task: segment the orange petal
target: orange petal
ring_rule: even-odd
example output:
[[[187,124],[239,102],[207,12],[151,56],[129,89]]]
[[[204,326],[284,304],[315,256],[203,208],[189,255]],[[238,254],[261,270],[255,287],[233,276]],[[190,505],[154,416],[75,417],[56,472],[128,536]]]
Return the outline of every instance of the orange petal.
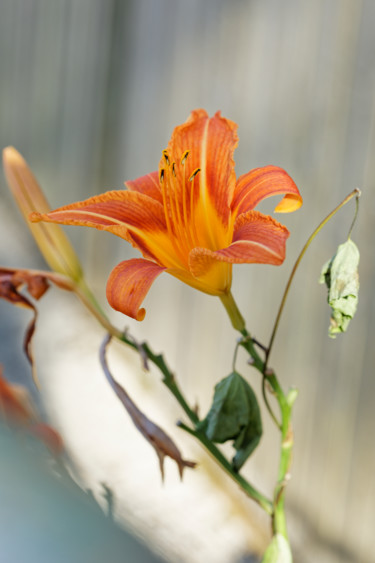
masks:
[[[153,282],[159,274],[166,269],[148,260],[140,259],[131,259],[120,263],[113,269],[108,280],[107,285],[106,293],[109,304],[116,310],[121,312],[139,321],[144,319],[146,312],[144,308],[139,308]]]
[[[270,165],[263,167],[254,169],[238,178],[232,204],[232,208],[235,213],[239,215],[255,208],[260,201],[273,195],[286,194],[285,196],[277,206],[274,212],[289,212],[297,210],[302,204],[302,198],[296,185],[290,176],[281,168]]]
[[[199,183],[199,194],[202,205],[212,205],[226,225],[229,217],[229,208],[235,185],[235,179],[233,153],[238,141],[236,130],[237,126],[234,122],[221,117],[219,111],[211,119],[203,109],[199,109],[192,112],[187,121],[174,129],[167,151],[170,160],[176,162],[176,166],[181,168],[180,164],[183,153],[188,150],[189,154],[184,165],[186,169],[186,179],[199,167],[200,171],[196,178]],[[179,184],[180,190],[182,173],[178,171],[177,176],[180,180]],[[163,158],[159,166],[163,167]]]
[[[281,264],[285,257],[285,242],[289,235],[289,231],[282,225],[276,221],[271,217],[256,211],[250,211],[240,216],[235,223],[233,241],[229,247],[214,252],[203,248],[194,248],[190,254],[190,267],[193,274],[198,277],[206,274],[214,264],[218,262],[239,263],[259,263],[277,265]]]
[[[125,185],[129,190],[139,192],[152,198],[161,203],[163,202],[162,196],[159,183],[159,175],[158,171],[156,171],[141,177],[135,180],[125,182]]]
[[[166,265],[173,265],[174,252],[171,243],[168,239],[164,211],[162,205],[147,195],[133,191],[122,190],[120,191],[113,191],[62,207],[48,213],[34,213],[30,216],[32,221],[44,221],[72,225],[88,226],[101,230],[108,231],[125,239],[142,252],[145,257],[153,259]],[[171,261],[167,260],[171,256]]]
[[[150,231],[157,230],[165,230],[165,219],[162,206],[150,197],[140,193],[124,190],[119,191],[111,191],[85,200],[61,207],[48,213],[32,213],[31,218],[32,222],[43,221],[72,225],[90,226],[102,230],[106,230],[126,239],[128,238],[128,229],[133,226],[137,229]]]

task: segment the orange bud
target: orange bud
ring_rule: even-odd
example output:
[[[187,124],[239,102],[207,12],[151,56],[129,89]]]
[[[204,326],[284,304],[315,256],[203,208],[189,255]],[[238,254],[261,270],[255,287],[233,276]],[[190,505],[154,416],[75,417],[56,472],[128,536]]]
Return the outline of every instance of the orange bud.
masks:
[[[30,222],[29,215],[35,211],[46,213],[50,212],[50,207],[37,181],[24,158],[15,148],[10,146],[3,150],[3,165],[8,185],[19,208],[45,260],[53,271],[64,274],[77,282],[82,279],[82,270],[77,256],[69,240],[59,225],[42,223],[36,224]]]

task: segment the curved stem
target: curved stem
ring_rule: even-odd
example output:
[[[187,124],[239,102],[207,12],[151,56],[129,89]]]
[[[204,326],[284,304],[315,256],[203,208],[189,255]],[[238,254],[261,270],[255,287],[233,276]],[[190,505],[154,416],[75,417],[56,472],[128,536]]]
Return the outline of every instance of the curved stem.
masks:
[[[232,363],[232,371],[235,372],[236,370],[236,364],[238,352],[238,350],[241,345],[241,339],[239,339],[236,344],[235,349],[233,356]]]
[[[356,196],[356,205],[355,214],[351,225],[349,231],[347,239],[349,240],[351,238],[351,234],[353,229],[358,215],[359,207],[359,198],[361,194],[360,190],[358,188],[358,192]]]
[[[357,197],[357,203],[361,192],[357,187],[329,214],[328,214],[326,218],[321,222],[308,239],[301,251],[294,265],[285,288],[284,293],[279,308],[275,321],[273,329],[266,354],[264,369],[266,369],[277,331],[279,326],[280,320],[289,292],[294,276],[302,259],[311,243],[319,232],[338,211],[355,196]],[[350,229],[349,235],[350,237],[351,230]]]
[[[265,370],[264,363],[257,352],[254,345],[254,341],[245,328],[241,332],[243,336],[243,339],[239,341],[239,345],[246,349],[250,356],[252,360],[252,364],[262,375],[262,393],[265,404],[268,411],[271,417],[275,423],[278,428],[281,429],[281,426],[269,402],[266,392],[266,385],[267,375]]]

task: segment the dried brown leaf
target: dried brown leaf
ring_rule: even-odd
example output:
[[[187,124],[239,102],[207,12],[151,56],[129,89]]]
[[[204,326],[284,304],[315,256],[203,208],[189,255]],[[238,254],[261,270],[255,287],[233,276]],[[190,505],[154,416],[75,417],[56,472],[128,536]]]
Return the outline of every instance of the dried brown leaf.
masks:
[[[34,381],[37,382],[36,374],[32,350],[32,340],[35,330],[37,315],[37,309],[29,297],[25,296],[22,292],[24,288],[32,299],[39,300],[49,288],[49,282],[52,282],[60,288],[68,290],[72,290],[73,286],[72,282],[64,276],[50,272],[46,272],[34,270],[4,268],[0,267],[0,297],[17,306],[23,307],[32,311],[33,315],[32,319],[26,328],[24,340],[24,350],[30,364]]]
[[[175,460],[182,480],[183,474],[184,467],[189,467],[194,468],[197,463],[189,461],[183,459],[179,450],[173,441],[161,428],[146,417],[139,409],[122,386],[116,382],[109,370],[106,358],[106,353],[107,347],[111,339],[109,334],[103,342],[100,351],[100,359],[102,367],[108,381],[130,416],[134,424],[144,437],[153,447],[158,455],[162,478],[164,481],[164,458],[167,456]]]

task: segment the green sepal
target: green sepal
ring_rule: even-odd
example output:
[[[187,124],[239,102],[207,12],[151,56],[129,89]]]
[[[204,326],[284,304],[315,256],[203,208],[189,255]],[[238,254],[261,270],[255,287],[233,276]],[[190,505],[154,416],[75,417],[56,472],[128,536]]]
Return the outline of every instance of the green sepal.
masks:
[[[360,255],[357,247],[351,239],[349,239],[339,246],[335,255],[323,266],[320,277],[319,282],[327,284],[328,290],[328,302],[331,308],[331,318],[329,330],[329,336],[334,339],[338,333],[345,332],[357,309],[359,286],[358,267]]]
[[[234,440],[233,446],[237,451],[232,461],[233,468],[238,471],[257,446],[262,434],[262,425],[260,411],[256,397],[251,387],[239,373],[233,372],[216,385],[212,405],[205,419],[200,423],[199,427],[212,442],[223,443],[229,440]]]

